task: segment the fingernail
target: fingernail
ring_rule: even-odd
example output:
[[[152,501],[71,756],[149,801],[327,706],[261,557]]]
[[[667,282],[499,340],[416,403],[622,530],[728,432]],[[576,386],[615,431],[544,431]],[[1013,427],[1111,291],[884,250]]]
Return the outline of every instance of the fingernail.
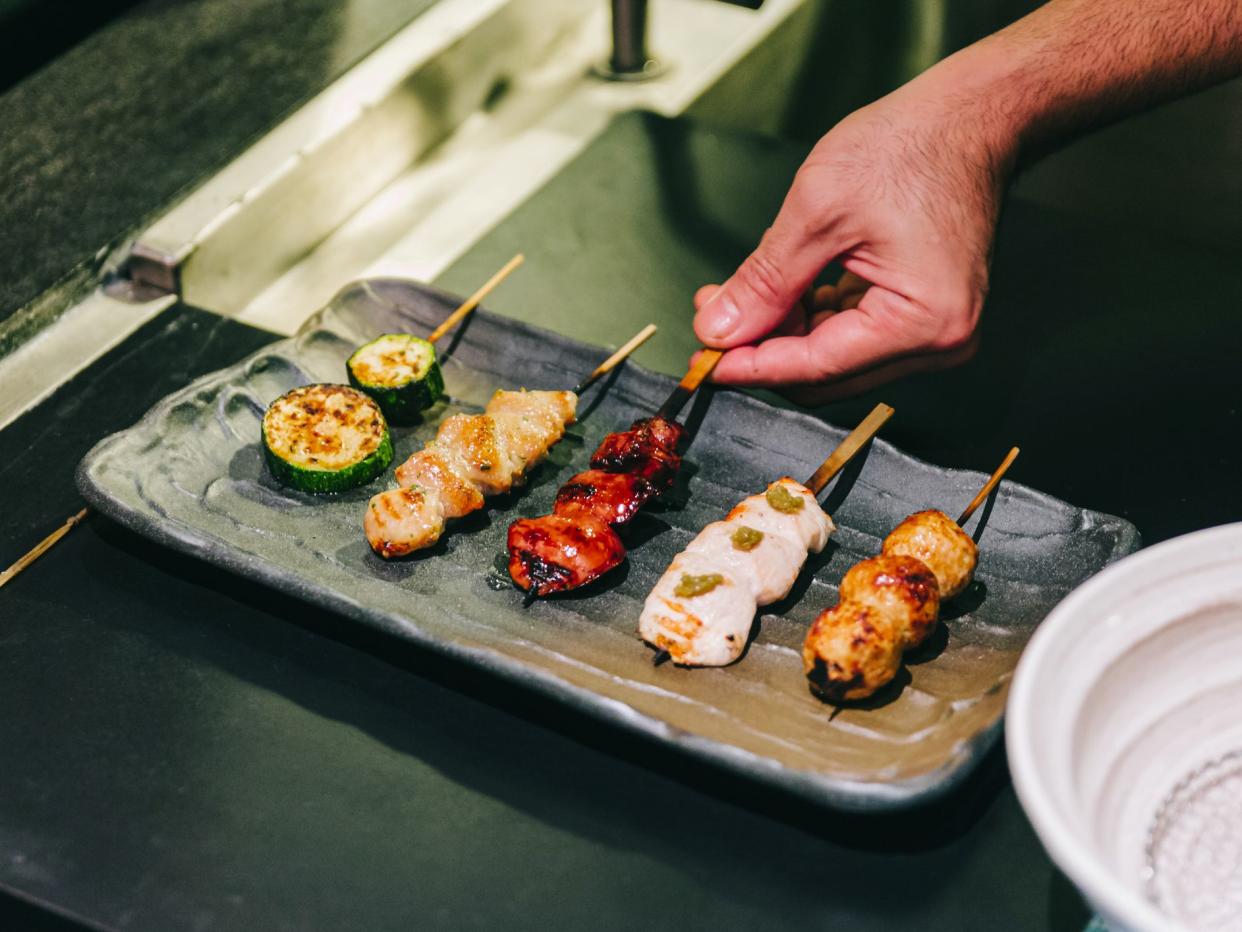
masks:
[[[740,310],[732,298],[722,292],[712,298],[700,312],[703,322],[699,328],[701,336],[706,339],[719,340],[728,338],[736,328],[741,316]]]

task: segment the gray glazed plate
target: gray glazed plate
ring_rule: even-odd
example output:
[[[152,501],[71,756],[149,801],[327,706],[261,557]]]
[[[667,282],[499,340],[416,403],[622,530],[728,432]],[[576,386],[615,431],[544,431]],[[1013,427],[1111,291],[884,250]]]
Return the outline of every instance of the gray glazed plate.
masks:
[[[344,381],[344,361],[355,346],[384,331],[429,331],[457,300],[411,281],[375,280],[348,286],[298,334],[168,396],[133,427],[101,441],[79,466],[78,483],[91,506],[147,536],[384,631],[451,655],[718,764],[831,806],[859,810],[893,809],[929,799],[955,785],[997,738],[1011,671],[1033,628],[1077,584],[1139,545],[1136,529],[1120,519],[1076,508],[1008,481],[985,516],[976,586],[953,603],[938,638],[907,665],[908,674],[874,702],[837,713],[810,696],[801,673],[799,647],[810,620],[836,599],[836,583],[854,562],[877,551],[883,535],[908,513],[928,507],[958,508],[967,502],[984,477],[921,463],[880,440],[825,496],[839,529],[825,553],[811,560],[792,597],[765,614],[746,656],[730,668],[695,670],[656,666],[634,631],[641,602],[661,572],[700,528],[779,475],[806,478],[845,431],[735,392],[700,393],[688,416],[697,424],[683,470],[689,481],[629,528],[630,560],[601,584],[526,608],[497,565],[512,518],[547,512],[559,483],[583,467],[601,436],[655,410],[675,381],[628,365],[582,400],[585,415],[523,490],[463,520],[436,547],[411,559],[386,563],[371,553],[359,529],[363,505],[385,481],[335,497],[307,497],[276,486],[265,470],[258,443],[260,419],[268,403],[291,387],[313,381]],[[605,351],[480,312],[455,337],[443,366],[451,401],[439,403],[422,425],[394,432],[398,463],[433,435],[437,422],[451,410],[477,410],[496,387],[569,388],[598,363]]]

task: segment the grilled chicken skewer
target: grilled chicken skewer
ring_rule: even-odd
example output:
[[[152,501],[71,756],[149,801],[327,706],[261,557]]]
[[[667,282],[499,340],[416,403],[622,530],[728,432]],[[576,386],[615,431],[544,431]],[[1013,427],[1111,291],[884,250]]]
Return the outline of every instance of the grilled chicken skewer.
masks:
[[[572,477],[559,491],[552,515],[514,521],[508,532],[509,572],[515,583],[533,598],[580,587],[602,576],[625,560],[626,550],[616,528],[630,521],[643,505],[672,485],[682,460],[676,449],[685,431],[673,418],[711,371],[722,354],[704,350],[655,416],[635,421],[628,430],[607,435],[590,460],[591,469]]]
[[[399,488],[379,493],[370,500],[362,522],[370,547],[383,558],[403,556],[434,544],[444,532],[446,520],[462,516],[483,507],[485,497],[504,493],[523,483],[530,470],[540,462],[574,420],[579,393],[626,358],[655,332],[655,325],[648,325],[571,391],[496,391],[481,414],[449,416],[440,426],[436,438],[401,464],[395,473]]]
[[[641,639],[657,649],[657,662],[669,657],[680,666],[722,666],[736,661],[744,651],[757,609],[787,597],[810,554],[822,551],[835,528],[829,515],[818,505],[817,494],[870,440],[893,413],[892,407],[879,404],[842,442],[805,485],[787,477],[770,484],[765,492],[742,500],[723,520],[708,524],[673,561],[647,597],[638,623]]]
[[[804,670],[813,693],[834,704],[869,697],[897,676],[903,652],[921,644],[936,628],[941,603],[963,592],[970,583],[978,560],[975,542],[961,527],[1001,480],[1019,452],[1015,446],[956,522],[940,510],[921,511],[906,518],[884,539],[881,555],[856,563],[841,581],[838,605],[821,613],[809,630],[803,646]]]

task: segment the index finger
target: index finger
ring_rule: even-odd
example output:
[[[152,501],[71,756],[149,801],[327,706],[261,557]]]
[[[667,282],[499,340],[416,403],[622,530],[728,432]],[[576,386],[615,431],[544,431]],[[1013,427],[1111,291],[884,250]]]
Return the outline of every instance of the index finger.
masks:
[[[938,326],[936,320],[893,293],[872,288],[860,306],[831,315],[805,336],[772,337],[755,345],[732,349],[721,359],[712,377],[715,382],[742,386],[769,387],[837,381],[887,362],[927,350],[934,342]]]

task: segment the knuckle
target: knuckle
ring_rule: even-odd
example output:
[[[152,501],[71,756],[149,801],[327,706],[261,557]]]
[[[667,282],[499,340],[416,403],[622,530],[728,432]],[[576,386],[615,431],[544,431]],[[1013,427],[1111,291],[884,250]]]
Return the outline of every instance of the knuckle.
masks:
[[[954,319],[946,323],[932,341],[931,347],[934,351],[946,353],[959,351],[968,347],[972,341],[974,329],[966,320]]]
[[[777,264],[761,249],[752,254],[738,271],[739,285],[761,302],[767,304],[778,304],[783,301],[787,290],[786,278]]]

